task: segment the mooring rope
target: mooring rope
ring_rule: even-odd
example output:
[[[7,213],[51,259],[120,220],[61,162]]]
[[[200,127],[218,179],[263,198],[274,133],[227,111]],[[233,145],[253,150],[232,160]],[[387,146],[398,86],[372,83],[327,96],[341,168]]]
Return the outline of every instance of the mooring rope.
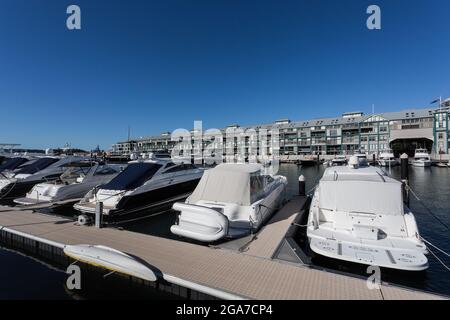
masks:
[[[428,208],[425,204],[416,194],[409,185],[406,185],[407,190],[411,192],[418,202],[425,208],[428,213],[432,216],[448,230],[449,228],[449,226],[445,223],[432,212],[432,210]]]
[[[292,225],[294,225],[298,227],[307,227],[310,225],[308,224],[303,225],[296,223],[292,223]]]
[[[450,267],[449,267],[435,254],[432,250],[428,248],[429,251],[438,262],[446,269],[448,270],[446,271],[450,271]]]
[[[426,243],[430,245],[434,248],[436,249],[447,256],[450,257],[450,254],[446,252],[442,249],[441,249],[425,239],[421,236],[419,237]]]

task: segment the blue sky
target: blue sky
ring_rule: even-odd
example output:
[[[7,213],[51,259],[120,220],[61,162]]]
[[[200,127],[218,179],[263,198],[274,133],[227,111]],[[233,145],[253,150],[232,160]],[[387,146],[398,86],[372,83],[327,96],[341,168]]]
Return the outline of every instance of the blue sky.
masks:
[[[338,115],[343,112],[356,110],[371,112],[371,104],[379,112],[426,106],[437,96],[450,96],[450,23],[448,17],[450,1],[364,0],[266,1],[244,0],[163,0],[155,1],[45,0],[1,0],[0,8],[0,142],[15,142],[27,147],[58,147],[69,141],[73,146],[90,149],[98,145],[107,149],[116,141],[126,139],[128,124],[134,137],[149,135],[179,128],[193,128],[193,120],[203,120],[205,128],[222,127],[232,123],[248,124],[265,123],[281,118],[297,120]],[[79,4],[82,12],[82,31],[66,30],[66,7],[71,4]],[[371,31],[366,28],[366,8],[371,4],[380,5],[382,12],[382,31]]]

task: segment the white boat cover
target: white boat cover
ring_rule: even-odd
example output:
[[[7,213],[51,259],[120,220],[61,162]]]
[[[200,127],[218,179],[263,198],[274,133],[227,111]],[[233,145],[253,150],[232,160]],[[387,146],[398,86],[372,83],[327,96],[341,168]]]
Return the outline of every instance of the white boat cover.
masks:
[[[199,183],[189,199],[189,203],[195,203],[201,200],[217,202],[234,203],[244,206],[249,206],[252,202],[252,197],[250,180],[252,175],[258,173],[261,169],[261,165],[257,164],[221,164],[212,169],[205,171]]]
[[[341,180],[337,181],[331,180],[321,180],[319,190],[319,208],[343,212],[364,213],[390,215],[403,215],[403,203],[401,195],[401,183],[386,177],[385,182],[381,181],[347,180]]]

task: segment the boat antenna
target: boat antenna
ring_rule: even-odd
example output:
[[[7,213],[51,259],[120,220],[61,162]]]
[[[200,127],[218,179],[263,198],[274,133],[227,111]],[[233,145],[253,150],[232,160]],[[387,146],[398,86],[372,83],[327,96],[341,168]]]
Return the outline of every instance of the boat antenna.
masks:
[[[131,129],[129,124],[128,127],[128,140],[126,141],[130,141],[130,135]]]

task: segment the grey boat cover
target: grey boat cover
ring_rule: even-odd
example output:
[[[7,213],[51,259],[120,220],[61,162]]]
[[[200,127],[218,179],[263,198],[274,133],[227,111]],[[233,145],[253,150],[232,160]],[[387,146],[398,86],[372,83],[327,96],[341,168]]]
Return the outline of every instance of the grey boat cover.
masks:
[[[34,161],[30,164],[26,164],[16,169],[15,173],[18,174],[33,174],[38,172],[48,167],[52,164],[60,160],[57,158],[41,158],[35,161]]]
[[[28,158],[14,157],[13,158],[9,158],[5,160],[5,162],[1,165],[0,166],[0,172],[4,171],[5,170],[13,170],[15,169],[26,162],[30,160],[26,159]]]

